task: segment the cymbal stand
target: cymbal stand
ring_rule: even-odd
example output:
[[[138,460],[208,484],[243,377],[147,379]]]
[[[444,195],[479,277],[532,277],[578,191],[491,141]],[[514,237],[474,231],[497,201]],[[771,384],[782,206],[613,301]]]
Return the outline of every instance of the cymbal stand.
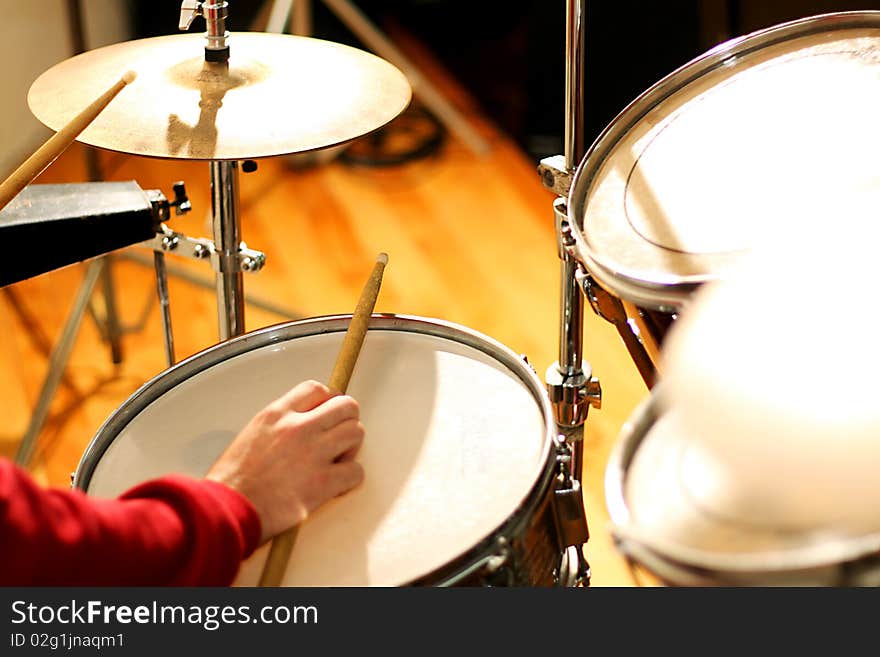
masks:
[[[243,271],[250,271],[255,264],[241,255],[241,223],[239,213],[239,166],[237,161],[211,161],[210,166],[212,201],[213,233],[216,250],[212,260],[216,273],[219,337],[223,341],[245,333]],[[228,15],[228,4],[225,0],[213,1],[184,0],[181,5],[179,25],[180,30],[187,30],[197,16],[202,16],[206,23],[205,60],[214,63],[228,63],[230,52],[226,22]]]
[[[579,480],[583,471],[583,432],[589,409],[601,406],[601,389],[598,379],[594,378],[589,363],[583,360],[583,317],[584,301],[576,276],[579,266],[571,250],[574,242],[567,220],[567,198],[571,179],[578,164],[586,152],[584,120],[585,42],[586,37],[585,0],[568,0],[566,16],[566,87],[565,154],[542,161],[539,170],[545,186],[558,194],[553,204],[558,249],[561,265],[559,360],[548,368],[546,375],[547,388],[554,408],[558,430],[571,448],[571,475]],[[580,579],[585,584],[589,583],[589,567],[580,549],[578,553]],[[589,537],[585,530],[580,542],[585,543]]]
[[[242,266],[248,266],[240,262],[241,232],[241,223],[239,213],[239,170],[237,161],[222,161],[210,163],[211,176],[213,231],[215,246],[217,250],[214,262],[217,278],[217,294],[219,337],[221,341],[240,335],[245,332],[244,317],[244,299]]]

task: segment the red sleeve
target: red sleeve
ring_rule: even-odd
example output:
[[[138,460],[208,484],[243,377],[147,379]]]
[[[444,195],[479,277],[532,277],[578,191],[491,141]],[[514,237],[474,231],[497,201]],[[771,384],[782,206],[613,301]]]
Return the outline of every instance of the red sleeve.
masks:
[[[257,546],[261,531],[258,516],[248,500],[232,489],[216,482],[171,476],[144,483],[111,500],[92,499],[81,492],[39,487],[26,473],[9,462],[0,459],[0,585],[160,586],[228,585],[232,582],[242,559],[250,555]]]

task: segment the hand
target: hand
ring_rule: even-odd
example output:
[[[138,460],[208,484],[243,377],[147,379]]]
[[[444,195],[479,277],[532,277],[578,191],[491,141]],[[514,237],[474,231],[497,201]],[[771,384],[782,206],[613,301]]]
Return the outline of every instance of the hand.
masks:
[[[251,501],[261,519],[263,543],[291,526],[298,524],[323,503],[356,487],[364,478],[362,466],[353,460],[363,440],[365,430],[359,420],[359,406],[350,396],[334,395],[324,384],[306,380],[260,411],[236,437],[207,473],[206,478],[222,483],[238,491]]]

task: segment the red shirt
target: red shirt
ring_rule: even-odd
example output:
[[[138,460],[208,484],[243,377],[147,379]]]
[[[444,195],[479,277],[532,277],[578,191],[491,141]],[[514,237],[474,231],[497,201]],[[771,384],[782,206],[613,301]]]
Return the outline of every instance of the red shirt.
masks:
[[[256,549],[261,533],[260,521],[251,503],[236,491],[216,482],[169,475],[134,487],[115,500],[94,499],[79,491],[43,488],[35,483],[27,473],[6,460],[0,460],[0,585],[172,586],[227,585],[233,581],[241,561]]]

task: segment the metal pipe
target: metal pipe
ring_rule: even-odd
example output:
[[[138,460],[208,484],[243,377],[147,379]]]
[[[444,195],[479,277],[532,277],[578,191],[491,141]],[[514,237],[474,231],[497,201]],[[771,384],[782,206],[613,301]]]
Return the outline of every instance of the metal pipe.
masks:
[[[104,316],[102,322],[106,339],[110,347],[112,362],[117,365],[123,362],[122,346],[121,342],[122,330],[116,303],[115,283],[112,272],[113,255],[104,255],[105,263],[101,273],[102,292],[104,299]]]
[[[585,65],[586,45],[585,0],[567,0],[566,29],[566,105],[565,128],[565,162],[567,170],[573,173],[586,152],[587,146],[585,132]]]
[[[586,38],[585,11],[585,0],[568,0],[566,18],[566,105],[565,128],[565,167],[570,172],[574,172],[586,151],[584,128],[585,45]],[[567,241],[572,239],[570,233],[566,233],[567,219],[564,199],[558,199],[554,204],[557,232],[560,241],[561,277],[560,339],[558,369],[564,378],[582,375],[583,331],[583,298],[575,278],[577,263],[564,247]]]
[[[240,335],[244,333],[244,305],[243,276],[239,261],[239,253],[241,241],[241,224],[239,214],[239,169],[237,161],[211,161],[210,165],[212,198],[213,234],[216,256],[219,337],[221,341]]]
[[[558,370],[566,378],[582,375],[583,337],[583,314],[584,300],[576,278],[577,262],[564,247],[561,251],[561,263],[560,267],[561,277],[559,344]],[[557,222],[567,222],[564,203],[558,203],[553,207],[557,213]],[[565,224],[560,229],[563,242],[565,238]]]
[[[157,292],[162,320],[164,342],[167,362],[169,367],[175,365],[174,343],[171,322],[170,305],[167,270],[164,253],[154,251],[154,266],[156,274],[157,286]]]
[[[105,266],[105,259],[99,258],[89,263],[86,273],[60,337],[52,352],[46,377],[25,434],[20,444],[14,461],[21,467],[27,467],[30,460],[40,432],[48,415],[50,405],[69,359],[82,318],[95,287]]]

